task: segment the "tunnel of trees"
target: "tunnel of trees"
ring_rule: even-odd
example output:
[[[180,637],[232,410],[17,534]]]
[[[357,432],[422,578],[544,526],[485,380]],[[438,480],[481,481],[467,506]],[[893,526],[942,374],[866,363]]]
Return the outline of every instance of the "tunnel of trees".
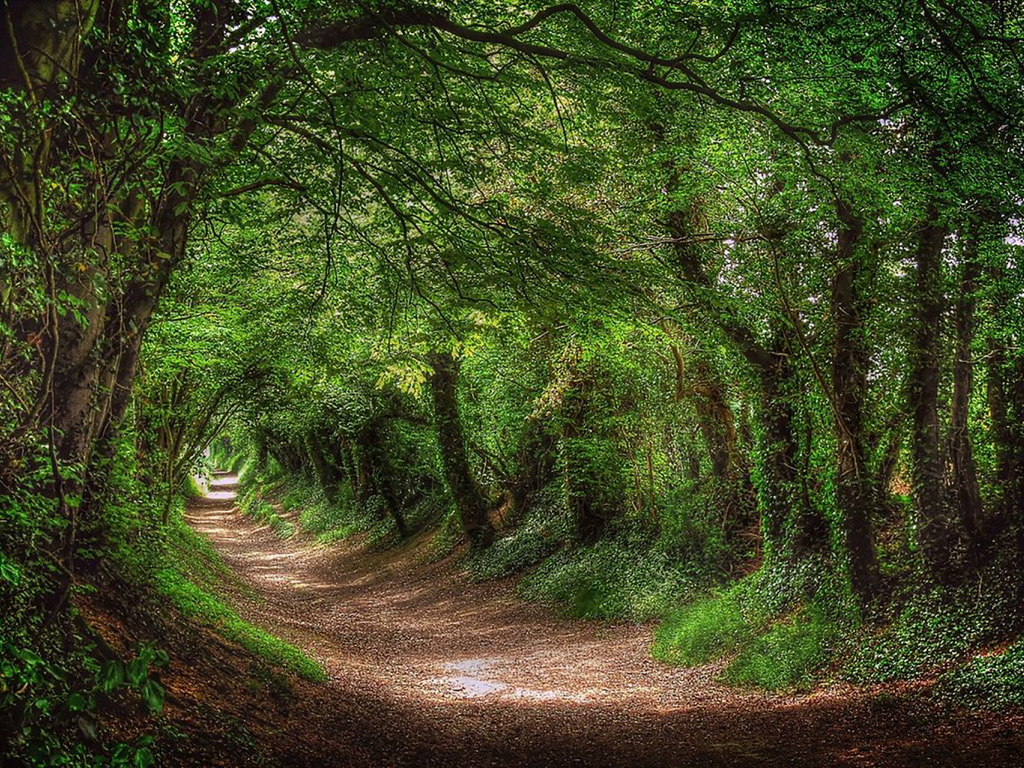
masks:
[[[564,4],[457,2],[435,4],[310,0],[4,0],[0,38],[0,684],[0,728],[15,757],[44,764],[94,728],[90,675],[119,675],[75,607],[81,594],[148,582],[174,548],[187,486],[215,460],[242,473],[251,506],[265,505],[273,482],[302,486],[322,527],[368,530],[382,547],[433,534],[496,577],[602,552],[566,596],[582,614],[646,619],[666,612],[616,604],[623,561],[673,586],[674,611],[659,631],[655,652],[677,662],[701,611],[735,609],[755,642],[780,620],[820,640],[811,672],[847,658],[862,682],[887,673],[864,659],[915,633],[915,620],[962,644],[921,650],[959,660],[950,685],[1024,702],[1024,653],[1016,641],[1024,620],[1024,259],[1021,211],[1024,194],[1024,8],[1004,0]],[[158,710],[161,688],[137,674],[130,683]],[[998,646],[1003,652],[979,671],[971,653]]]

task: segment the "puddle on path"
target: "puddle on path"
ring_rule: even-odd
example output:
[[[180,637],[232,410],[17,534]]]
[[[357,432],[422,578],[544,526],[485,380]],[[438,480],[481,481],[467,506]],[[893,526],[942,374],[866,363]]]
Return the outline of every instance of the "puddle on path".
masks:
[[[455,662],[443,664],[444,670],[456,673],[444,678],[441,682],[448,688],[458,695],[465,698],[474,698],[505,690],[508,686],[503,683],[482,679],[484,675],[494,660],[482,658],[473,658]]]
[[[489,678],[488,671],[498,659],[488,658],[473,658],[460,661],[445,663],[442,668],[454,674],[435,680],[445,691],[461,698],[476,698],[499,693],[510,698],[539,701],[571,698],[578,699],[562,691],[529,689],[516,687]]]

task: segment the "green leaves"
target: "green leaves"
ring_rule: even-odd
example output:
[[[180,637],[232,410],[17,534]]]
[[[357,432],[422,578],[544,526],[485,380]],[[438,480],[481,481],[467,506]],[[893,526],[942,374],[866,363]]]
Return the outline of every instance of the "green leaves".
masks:
[[[101,690],[107,693],[114,691],[125,683],[125,668],[122,662],[115,660],[107,660],[103,665],[99,680]]]
[[[127,667],[126,676],[129,685],[139,687],[148,676],[148,660],[140,657],[131,662]]]
[[[66,706],[69,712],[74,713],[80,712],[85,709],[88,705],[86,698],[81,694],[76,692],[71,694],[66,701]]]
[[[140,695],[147,706],[151,714],[156,715],[162,711],[165,697],[165,692],[162,686],[154,680],[147,679],[139,685],[139,691]]]

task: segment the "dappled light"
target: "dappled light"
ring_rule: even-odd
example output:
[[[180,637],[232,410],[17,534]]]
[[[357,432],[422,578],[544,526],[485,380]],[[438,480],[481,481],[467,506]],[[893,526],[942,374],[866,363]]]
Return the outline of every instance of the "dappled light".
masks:
[[[824,766],[1015,766],[1024,749],[1024,0],[672,0],[545,4],[524,0],[6,0],[0,3],[0,766],[91,768],[396,768]]]

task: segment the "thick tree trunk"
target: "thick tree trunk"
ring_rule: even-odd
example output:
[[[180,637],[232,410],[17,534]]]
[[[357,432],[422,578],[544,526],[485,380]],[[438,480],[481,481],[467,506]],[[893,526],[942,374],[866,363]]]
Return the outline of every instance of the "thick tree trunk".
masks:
[[[1011,352],[1000,339],[991,338],[988,343],[987,388],[987,401],[992,421],[992,436],[996,451],[996,468],[995,479],[999,497],[991,524],[986,527],[986,538],[994,538],[1008,528],[1013,532],[1018,562],[1024,562],[1024,355],[1018,350]],[[1001,296],[996,303],[996,312],[1007,310]],[[1017,576],[1024,600],[1024,577]]]
[[[909,404],[912,414],[913,487],[918,509],[919,525],[918,537],[927,562],[935,575],[943,579],[951,576],[953,532],[949,523],[944,492],[944,472],[938,401],[941,369],[941,317],[944,300],[942,284],[942,250],[947,230],[937,222],[937,209],[933,206],[929,209],[927,220],[922,223],[916,254],[917,279],[915,288],[916,302],[914,313],[915,330],[911,358]]]
[[[1013,364],[1010,372],[1008,389],[1015,418],[1011,430],[1011,449],[1014,457],[1010,484],[1008,492],[1010,523],[1015,532],[1017,549],[1017,563],[1024,562],[1024,354],[1018,349],[1015,353]],[[1024,578],[1020,578],[1020,587],[1024,594]]]
[[[430,356],[429,361],[432,371],[430,386],[434,408],[436,434],[446,480],[460,514],[463,527],[473,547],[485,547],[492,541],[494,532],[488,516],[488,502],[477,483],[468,460],[465,438],[459,413],[457,394],[459,363],[450,353],[435,353]]]
[[[598,540],[609,517],[598,501],[600,489],[594,487],[594,478],[589,466],[591,459],[587,450],[578,450],[580,441],[585,439],[580,436],[587,416],[587,395],[576,386],[566,387],[562,394],[562,406],[563,426],[562,433],[565,486],[567,504],[575,522],[576,531],[583,542],[588,543]]]
[[[261,430],[256,434],[257,445],[256,468],[257,473],[262,474],[268,469],[269,465],[270,453],[268,445],[268,436]]]
[[[876,478],[876,485],[878,497],[881,503],[888,504],[891,494],[891,488],[898,464],[900,453],[904,439],[904,417],[901,412],[897,418],[893,419],[883,440]]]
[[[842,225],[838,238],[838,269],[832,280],[831,307],[834,326],[834,341],[832,363],[832,387],[835,400],[837,441],[836,490],[843,536],[850,563],[850,576],[853,588],[863,601],[870,599],[876,592],[879,578],[870,516],[877,510],[876,484],[868,465],[863,429],[864,411],[870,353],[864,322],[864,302],[861,295],[862,259],[857,247],[863,231],[863,221],[840,201],[837,210]]]
[[[793,401],[795,384],[789,347],[784,335],[777,328],[770,346],[761,345],[749,326],[744,325],[732,308],[722,308],[712,304],[708,306],[707,318],[714,322],[740,355],[745,359],[758,376],[760,409],[765,428],[763,435],[764,444],[759,452],[762,486],[760,490],[762,525],[765,553],[769,559],[799,558],[827,547],[827,529],[823,517],[807,503],[801,491],[800,471],[796,464],[799,450]],[[679,210],[668,215],[667,229],[676,242],[674,249],[678,268],[687,282],[698,289],[698,299],[704,302],[716,288],[693,246],[687,243],[697,217],[696,212]]]

